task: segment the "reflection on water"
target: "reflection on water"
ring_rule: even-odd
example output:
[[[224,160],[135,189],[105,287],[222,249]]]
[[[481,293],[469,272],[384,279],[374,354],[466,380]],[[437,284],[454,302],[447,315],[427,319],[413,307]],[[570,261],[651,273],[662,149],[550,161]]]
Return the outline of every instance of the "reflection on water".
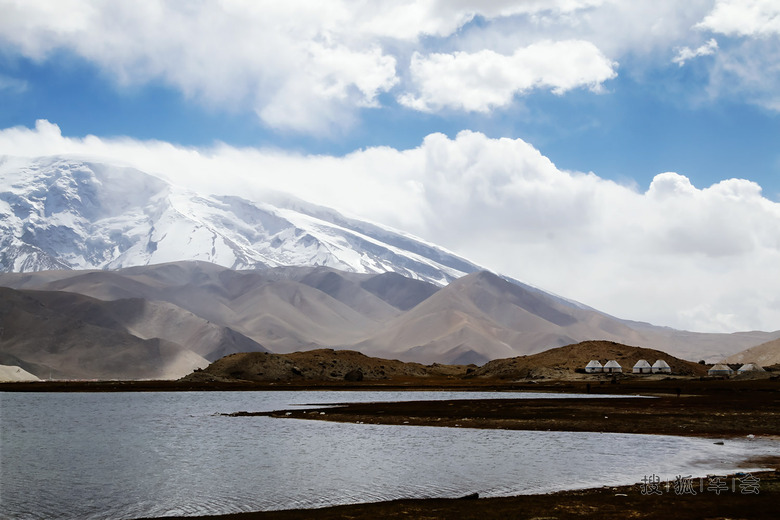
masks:
[[[777,453],[778,443],[765,440],[727,441],[722,447],[707,439],[590,433],[513,431],[351,424],[255,417],[221,417],[213,414],[243,410],[256,411],[286,408],[293,404],[358,401],[520,397],[509,393],[400,392],[195,392],[183,393],[2,394],[2,436],[0,444],[0,514],[10,518],[133,518],[158,515],[199,515],[258,510],[296,508],[413,497],[455,497],[478,491],[482,497],[639,482],[645,475],[657,474],[670,479],[677,475],[724,474],[739,468],[744,457]]]

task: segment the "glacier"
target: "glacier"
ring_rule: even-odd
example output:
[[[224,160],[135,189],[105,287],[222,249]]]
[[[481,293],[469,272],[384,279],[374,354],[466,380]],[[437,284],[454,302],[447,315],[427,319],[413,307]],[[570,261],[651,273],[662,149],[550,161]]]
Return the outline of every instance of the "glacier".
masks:
[[[234,196],[204,194],[171,184],[159,177],[132,168],[66,156],[43,157],[30,159],[6,156],[0,158],[0,272],[25,272],[62,269],[114,269],[184,260],[202,260],[233,269],[253,269],[295,265],[324,266],[355,273],[395,272],[404,276],[441,285],[482,268],[444,249],[407,234],[379,225],[347,217],[332,209],[314,205],[285,194],[269,194],[268,200],[256,201]]]

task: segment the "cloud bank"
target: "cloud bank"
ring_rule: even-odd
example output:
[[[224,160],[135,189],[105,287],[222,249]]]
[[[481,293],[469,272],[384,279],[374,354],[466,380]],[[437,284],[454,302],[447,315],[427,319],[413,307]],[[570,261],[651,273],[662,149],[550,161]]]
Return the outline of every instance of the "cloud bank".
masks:
[[[771,108],[778,104],[780,9],[773,0],[690,0],[682,3],[677,0],[537,0],[480,2],[473,0],[379,0],[368,3],[357,0],[331,0],[326,2],[225,0],[210,2],[63,0],[0,0],[0,48],[7,57],[20,56],[40,63],[72,55],[92,65],[119,88],[151,84],[168,86],[194,102],[225,111],[254,111],[263,125],[272,129],[326,136],[355,124],[362,111],[393,103],[410,110],[486,112],[508,108],[516,98],[542,88],[561,94],[580,87],[600,91],[604,83],[624,73],[617,63],[632,67],[686,62],[692,57],[712,53],[713,34],[732,43],[723,45],[710,69],[713,95],[744,92],[758,94],[758,102]]]
[[[763,197],[759,184],[743,179],[729,179],[707,187],[696,187],[683,175],[673,172],[659,173],[647,188],[622,185],[589,173],[562,171],[538,150],[521,139],[491,139],[480,133],[465,131],[452,138],[432,133],[416,148],[401,150],[377,146],[342,156],[307,155],[221,145],[208,148],[183,148],[164,142],[92,137],[64,138],[56,125],[40,120],[34,129],[14,128],[0,131],[0,154],[28,156],[74,154],[133,166],[195,190],[261,199],[268,189],[292,193],[304,199],[410,232],[490,268],[621,317],[699,331],[774,330],[780,322],[780,204]]]

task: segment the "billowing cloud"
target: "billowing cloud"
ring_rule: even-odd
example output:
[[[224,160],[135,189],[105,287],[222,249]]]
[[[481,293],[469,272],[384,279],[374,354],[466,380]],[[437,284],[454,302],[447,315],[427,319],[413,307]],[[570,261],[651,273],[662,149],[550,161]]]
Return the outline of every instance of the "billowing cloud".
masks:
[[[434,93],[450,94],[444,87],[434,84],[431,74],[442,68],[449,78],[463,85],[474,60],[487,59],[487,76],[499,75],[500,84],[492,88],[482,83],[491,77],[476,76],[465,86],[476,94],[487,93],[492,101],[477,108],[507,106],[514,94],[533,88],[549,88],[561,93],[580,86],[596,87],[614,75],[614,65],[588,40],[547,36],[514,48],[506,57],[485,42],[480,49],[465,54],[458,48],[459,30],[477,18],[491,24],[502,20],[518,26],[572,18],[580,13],[610,5],[612,0],[501,0],[487,3],[473,0],[379,0],[368,4],[358,0],[332,0],[324,3],[293,0],[285,2],[232,0],[190,3],[155,0],[104,2],[100,0],[25,1],[0,0],[0,49],[43,63],[62,52],[87,60],[120,87],[162,83],[181,92],[190,99],[221,110],[254,110],[265,125],[273,128],[321,135],[350,125],[361,109],[378,106],[381,95],[396,89],[407,105],[432,111],[436,108],[429,98]],[[398,68],[413,56],[411,73]],[[399,84],[410,75],[415,84],[406,87]],[[473,102],[461,107],[472,111]],[[426,50],[433,43],[437,53]]]
[[[707,187],[696,187],[682,173],[660,172],[646,189],[623,185],[592,174],[561,170],[534,147],[521,139],[492,139],[475,132],[462,132],[454,138],[432,133],[416,148],[401,150],[378,146],[340,156],[306,155],[222,145],[208,148],[184,148],[162,142],[92,137],[64,138],[56,125],[41,120],[34,129],[18,128],[0,130],[0,155],[76,154],[133,166],[202,192],[235,194],[260,200],[269,189],[293,193],[304,199],[407,231],[450,249],[482,265],[621,317],[704,331],[772,330],[780,323],[780,276],[780,204],[765,198],[756,182],[732,178]]]
[[[395,58],[384,53],[377,43],[350,29],[354,15],[340,2],[202,2],[193,5],[157,0],[142,0],[131,2],[107,2],[88,0],[72,0],[52,2],[32,0],[28,2],[0,2],[0,42],[31,59],[43,61],[57,51],[65,50],[96,64],[121,85],[138,85],[158,80],[203,103],[230,109],[254,108],[264,122],[273,127],[316,132],[339,126],[356,108],[374,105],[379,94],[391,88],[396,83]]]
[[[398,99],[402,104],[421,111],[432,111],[444,108],[481,112],[487,112],[495,108],[509,105],[515,95],[534,89],[550,89],[558,95],[572,89],[585,86],[593,90],[599,90],[603,82],[616,77],[615,64],[605,57],[593,44],[583,41],[568,41],[550,42],[546,41],[517,49],[511,56],[504,56],[490,50],[484,50],[474,53],[459,52],[452,54],[435,53],[425,56],[414,53],[411,64],[411,76],[417,92],[404,94]]]
[[[8,56],[19,55],[42,63],[64,54],[87,60],[118,86],[166,85],[195,102],[225,111],[254,111],[263,124],[273,129],[321,135],[336,135],[359,119],[362,111],[394,98],[411,109],[433,112],[443,109],[483,113],[509,106],[517,96],[537,88],[562,93],[582,87],[594,90],[616,75],[618,61],[630,68],[666,64],[677,48],[676,63],[714,52],[713,39],[699,47],[703,32],[736,37],[778,37],[778,2],[767,1],[657,0],[499,0],[488,2],[473,0],[331,0],[327,2],[229,0],[189,3],[160,0],[109,2],[98,0],[0,0],[0,49]],[[771,66],[779,61],[777,41],[720,49],[713,70],[713,92],[747,93],[769,108],[780,104],[777,97],[778,75]],[[755,77],[766,70],[763,81]]]
[[[780,35],[780,4],[774,0],[718,0],[714,8],[696,27],[731,36],[757,36]]]

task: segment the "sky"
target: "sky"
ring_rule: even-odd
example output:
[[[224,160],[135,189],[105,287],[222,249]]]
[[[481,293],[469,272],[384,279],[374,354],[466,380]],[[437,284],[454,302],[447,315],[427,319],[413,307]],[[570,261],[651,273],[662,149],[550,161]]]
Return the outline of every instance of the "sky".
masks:
[[[780,3],[774,0],[460,0],[196,1],[0,0],[0,155],[78,154],[136,167],[201,192],[238,194],[259,200],[271,188],[418,236],[491,269],[622,318],[699,331],[780,330]]]

